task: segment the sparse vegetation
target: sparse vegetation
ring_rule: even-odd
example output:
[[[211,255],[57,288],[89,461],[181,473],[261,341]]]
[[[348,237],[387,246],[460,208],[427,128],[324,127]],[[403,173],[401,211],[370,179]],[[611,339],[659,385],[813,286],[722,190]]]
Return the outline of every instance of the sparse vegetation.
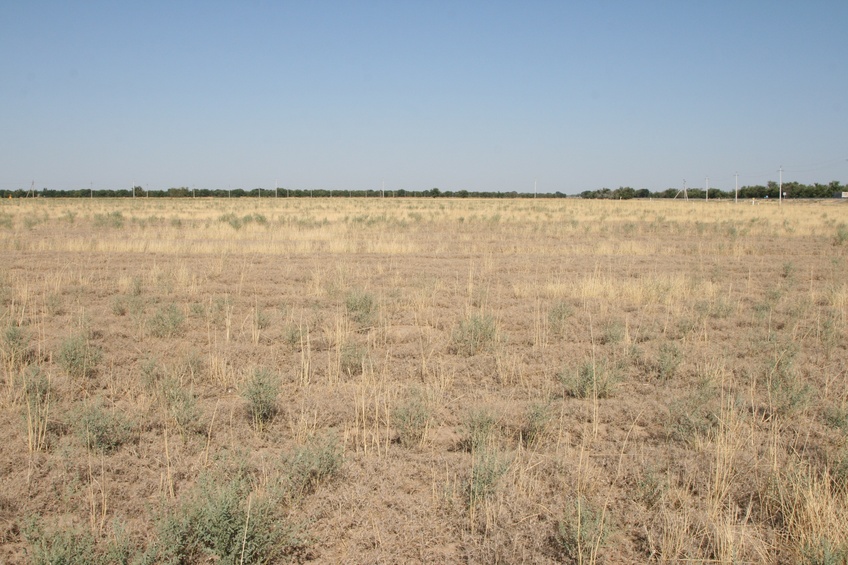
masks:
[[[842,563],[848,553],[848,386],[845,381],[848,269],[844,254],[848,208],[842,202],[727,202],[543,199],[282,198],[276,198],[3,199],[0,203],[0,433],[0,461],[6,462],[0,487],[0,563],[221,563],[306,562]]]

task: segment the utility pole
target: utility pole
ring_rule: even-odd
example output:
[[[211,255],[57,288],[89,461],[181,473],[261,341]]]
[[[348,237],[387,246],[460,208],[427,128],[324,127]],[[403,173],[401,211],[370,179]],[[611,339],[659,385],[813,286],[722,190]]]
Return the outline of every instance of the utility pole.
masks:
[[[782,164],[779,169],[779,204],[782,204],[783,195],[782,186]]]
[[[537,181],[538,180],[534,179],[534,198],[538,197],[537,196]]]
[[[736,172],[735,175],[735,193],[734,202],[738,204],[738,188],[739,190],[738,181],[738,172]]]
[[[709,183],[709,179],[710,178],[706,177],[705,182],[706,189],[705,196],[705,201],[708,201]]]

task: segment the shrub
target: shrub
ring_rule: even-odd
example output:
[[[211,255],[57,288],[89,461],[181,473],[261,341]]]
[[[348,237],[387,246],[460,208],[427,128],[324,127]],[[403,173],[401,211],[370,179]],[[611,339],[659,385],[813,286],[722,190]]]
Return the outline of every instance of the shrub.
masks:
[[[116,211],[106,214],[95,214],[94,219],[94,227],[104,227],[121,228],[124,224],[124,217],[120,211]]]
[[[564,512],[562,518],[558,523],[555,538],[559,551],[569,559],[579,563],[589,562],[594,564],[598,559],[598,551],[605,543],[608,536],[608,529],[604,519],[604,514],[595,509],[580,495]]]
[[[672,343],[664,343],[660,348],[658,360],[658,375],[661,380],[666,381],[672,379],[676,374],[678,368],[682,360],[682,354],[676,344]]]
[[[218,485],[206,475],[185,501],[159,520],[157,540],[150,546],[140,562],[144,564],[163,563],[190,563],[211,562],[227,564],[276,562],[289,553],[304,545],[295,535],[295,530],[288,525],[285,517],[279,514],[274,500],[253,492],[247,479],[237,478]]]
[[[472,509],[495,493],[500,479],[506,472],[509,466],[509,462],[495,450],[490,448],[484,448],[475,452],[472,457],[472,470],[466,488],[468,506]]]
[[[160,338],[168,338],[174,336],[180,329],[185,318],[175,304],[171,304],[163,308],[158,309],[149,322],[149,329],[152,336]]]
[[[114,451],[130,439],[132,432],[132,425],[121,412],[104,410],[100,405],[91,405],[78,414],[73,425],[77,434],[89,449],[107,453]]]
[[[21,367],[27,363],[32,355],[28,345],[29,338],[26,332],[20,326],[14,325],[10,325],[5,330],[3,334],[2,347],[2,354],[4,362],[12,369]]]
[[[248,402],[248,408],[254,428],[259,433],[275,416],[277,412],[277,398],[280,388],[279,377],[266,369],[257,367],[248,381],[241,396]]]
[[[551,333],[556,336],[561,337],[565,334],[568,319],[573,315],[573,308],[568,304],[564,302],[559,302],[551,308],[548,314],[548,323]]]
[[[340,471],[343,461],[343,456],[337,440],[331,436],[311,438],[306,445],[297,449],[284,459],[284,467],[288,470],[285,480],[285,487],[289,496],[296,499],[313,492],[322,483],[330,479]]]
[[[494,318],[490,315],[479,314],[475,313],[465,319],[460,321],[453,333],[452,339],[453,343],[453,348],[456,353],[468,356],[472,356],[488,348],[495,339],[496,335],[496,328]]]
[[[424,441],[431,417],[430,410],[420,392],[415,391],[398,407],[394,411],[392,420],[398,435],[399,442],[406,448],[421,445]]]
[[[184,388],[175,380],[169,379],[163,383],[162,392],[165,405],[169,415],[172,420],[181,433],[194,432],[200,430],[198,420],[199,412],[194,394]]]
[[[550,418],[550,408],[547,404],[533,403],[525,410],[524,419],[520,432],[521,436],[521,441],[526,445],[531,445],[539,440],[546,433]]]
[[[60,348],[57,360],[60,365],[71,378],[76,379],[80,379],[92,376],[101,357],[101,351],[96,347],[91,345],[85,337],[81,335],[77,335],[71,337],[64,341]]]
[[[350,377],[358,375],[363,372],[363,367],[368,357],[368,349],[362,346],[354,344],[346,344],[341,347],[339,360],[341,372]]]
[[[571,370],[564,370],[556,376],[564,387],[566,395],[575,398],[607,398],[611,396],[618,379],[617,375],[614,370],[608,367],[603,363],[594,363],[587,361],[575,372]]]
[[[374,324],[377,312],[377,304],[376,300],[372,294],[359,290],[352,290],[346,297],[345,305],[348,315],[352,321],[362,327],[369,327]]]
[[[466,451],[474,452],[481,449],[487,448],[490,444],[497,428],[497,420],[489,408],[477,408],[470,411],[466,416],[463,425],[464,431],[462,443],[463,447]]]

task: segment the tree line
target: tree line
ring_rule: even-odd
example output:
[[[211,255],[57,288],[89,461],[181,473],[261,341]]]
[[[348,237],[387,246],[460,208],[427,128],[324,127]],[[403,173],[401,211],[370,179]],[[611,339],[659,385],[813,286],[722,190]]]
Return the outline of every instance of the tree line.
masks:
[[[678,188],[669,188],[665,190],[653,192],[647,189],[636,189],[629,187],[620,187],[614,190],[607,188],[592,191],[588,190],[580,194],[581,198],[598,199],[670,198],[680,198],[684,196],[682,190]],[[848,192],[848,186],[842,184],[838,181],[833,181],[827,184],[816,183],[808,185],[796,182],[783,183],[782,188],[785,198],[831,198],[844,192]],[[746,199],[759,198],[780,198],[780,187],[777,182],[770,181],[765,185],[753,185],[740,187],[738,191],[738,197]],[[722,199],[733,198],[737,195],[735,189],[723,190],[716,188],[709,188],[708,199]],[[704,189],[690,188],[686,192],[689,199],[705,199],[707,195]]]
[[[133,189],[83,189],[61,190],[44,188],[36,192],[24,189],[0,190],[0,198],[24,198],[30,196],[50,198],[129,198],[133,197],[162,198],[189,198],[193,197],[238,198],[249,197],[260,198],[307,198],[311,197],[366,198],[388,197],[397,198],[423,197],[440,198],[566,198],[566,194],[558,191],[553,193],[520,193],[515,191],[503,192],[492,191],[476,192],[466,190],[452,191],[442,191],[437,188],[419,191],[402,189],[394,190],[288,189],[284,188],[272,189],[257,188],[250,190],[240,189],[197,189],[185,187],[175,187],[164,190],[146,190],[138,185]],[[607,188],[583,191],[578,196],[589,199],[607,199],[622,200],[646,198],[683,198],[682,190],[674,188],[653,192],[645,188],[620,187],[614,190]],[[784,198],[831,198],[848,191],[848,187],[835,180],[827,184],[818,183],[807,185],[796,182],[783,183]],[[754,185],[739,187],[738,198],[778,198],[780,190],[777,182],[770,181],[765,185]],[[734,198],[735,190],[722,190],[718,188],[709,188],[709,199],[721,199]],[[690,188],[687,192],[688,198],[703,200],[706,196],[704,189]]]

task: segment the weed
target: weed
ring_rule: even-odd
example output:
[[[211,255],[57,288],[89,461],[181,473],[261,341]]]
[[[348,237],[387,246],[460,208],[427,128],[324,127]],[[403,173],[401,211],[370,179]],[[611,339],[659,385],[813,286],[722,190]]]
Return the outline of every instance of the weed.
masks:
[[[833,241],[834,245],[840,246],[844,244],[848,239],[848,226],[844,223],[840,223],[837,227],[834,237]]]
[[[24,374],[25,383],[24,389],[26,408],[28,447],[30,452],[45,450],[47,446],[47,431],[50,402],[51,387],[49,378],[36,366],[30,366]]]
[[[115,211],[107,214],[94,214],[94,227],[101,227],[122,228],[124,224],[124,219],[123,214],[119,211]]]
[[[88,448],[92,450],[107,453],[113,452],[122,445],[130,440],[133,429],[132,425],[120,411],[107,411],[97,404],[92,404],[76,415],[73,425],[74,430]]]
[[[696,390],[671,403],[669,407],[669,413],[667,425],[667,436],[673,439],[686,442],[691,441],[695,438],[709,436],[718,425],[718,417],[717,394],[714,386],[706,380],[700,383]]]
[[[532,445],[540,440],[546,432],[550,422],[551,416],[550,405],[538,403],[532,403],[525,412],[523,424],[520,431],[521,441],[528,446]]]
[[[12,229],[14,225],[13,216],[5,212],[0,212],[0,227],[10,229]]]
[[[29,337],[24,329],[17,325],[10,325],[5,330],[3,334],[2,347],[2,355],[4,363],[11,369],[15,369],[23,366],[32,358],[32,353],[28,345]]]
[[[285,519],[278,511],[274,500],[253,491],[245,478],[237,478],[218,485],[208,476],[204,476],[185,501],[159,520],[157,541],[148,548],[141,560],[141,564],[166,563],[187,563],[212,562],[231,565],[239,563],[265,563],[274,562],[303,545]]]
[[[618,381],[618,374],[604,363],[594,363],[586,361],[575,371],[567,369],[558,373],[557,378],[564,387],[566,395],[575,398],[610,398]]]
[[[91,345],[83,335],[76,335],[65,340],[61,346],[57,358],[58,363],[72,379],[80,379],[93,376],[95,369],[101,358],[101,351],[95,346]]]
[[[342,373],[350,377],[361,374],[368,357],[368,352],[367,348],[356,344],[349,343],[343,345],[340,350],[340,369]]]
[[[625,330],[624,325],[619,321],[613,320],[605,324],[601,331],[600,340],[601,344],[616,344],[624,340]]]
[[[491,315],[475,313],[463,320],[461,320],[455,329],[452,336],[453,350],[455,353],[467,356],[472,356],[485,350],[494,342],[496,335],[496,328],[494,319]]]
[[[466,491],[468,506],[472,509],[495,493],[500,480],[509,468],[509,463],[496,449],[485,448],[472,453],[472,470],[466,486]]]
[[[347,295],[345,302],[346,311],[351,320],[361,327],[370,327],[374,324],[377,313],[377,304],[376,300],[372,294],[357,289],[350,291]]]
[[[321,484],[340,472],[343,462],[343,456],[336,438],[330,435],[322,437],[313,437],[303,446],[295,450],[288,456],[284,458],[284,468],[288,470],[285,479],[285,488],[289,496],[295,500],[313,492]]]
[[[657,369],[660,380],[665,381],[671,380],[676,374],[683,357],[681,352],[677,345],[673,343],[667,342],[662,345],[659,352]]]
[[[170,417],[181,433],[185,433],[196,432],[200,430],[198,419],[199,413],[195,396],[191,391],[185,389],[175,380],[169,379],[162,384],[162,392],[164,403]]]
[[[466,451],[475,452],[490,446],[495,433],[497,430],[497,419],[490,409],[484,407],[470,410],[466,416],[463,423],[464,432],[463,435],[462,446]]]
[[[812,394],[812,389],[808,384],[803,382],[794,367],[795,347],[790,347],[781,351],[777,351],[774,362],[768,367],[767,380],[770,410],[772,414],[786,416],[804,408],[808,403]]]
[[[431,412],[425,399],[419,391],[413,391],[402,404],[395,409],[392,415],[393,424],[398,434],[398,440],[403,446],[408,448],[421,445],[424,441],[431,418]]]
[[[802,565],[844,565],[848,560],[848,544],[844,544],[835,543],[828,539],[823,537],[819,537],[811,541],[806,542],[801,549]]]
[[[24,537],[29,542],[30,556],[30,564],[35,565],[84,565],[101,562],[96,558],[94,537],[89,533],[79,529],[58,528],[54,530],[45,530],[41,522],[33,521],[24,528]]]
[[[149,331],[152,336],[160,338],[168,338],[177,334],[183,324],[184,318],[182,313],[175,304],[171,304],[163,308],[159,308],[149,321]]]
[[[609,534],[604,512],[600,512],[593,508],[584,497],[579,496],[565,510],[562,518],[558,523],[555,538],[558,548],[565,557],[578,563],[593,563],[597,562],[600,549],[604,546]]]
[[[64,312],[61,295],[55,293],[51,293],[46,297],[45,302],[45,309],[47,313],[51,316],[55,316],[63,314]]]
[[[548,322],[549,328],[552,334],[558,337],[563,337],[567,328],[567,321],[573,314],[573,308],[567,303],[563,302],[559,302],[551,308],[548,314]]]
[[[119,296],[115,296],[112,301],[111,311],[114,315],[119,316],[125,316],[128,312],[128,307],[126,298]]]
[[[277,413],[277,398],[280,388],[280,381],[277,375],[264,368],[256,368],[248,381],[242,393],[243,398],[247,401],[249,414],[255,431],[261,432],[267,424],[271,422]]]

